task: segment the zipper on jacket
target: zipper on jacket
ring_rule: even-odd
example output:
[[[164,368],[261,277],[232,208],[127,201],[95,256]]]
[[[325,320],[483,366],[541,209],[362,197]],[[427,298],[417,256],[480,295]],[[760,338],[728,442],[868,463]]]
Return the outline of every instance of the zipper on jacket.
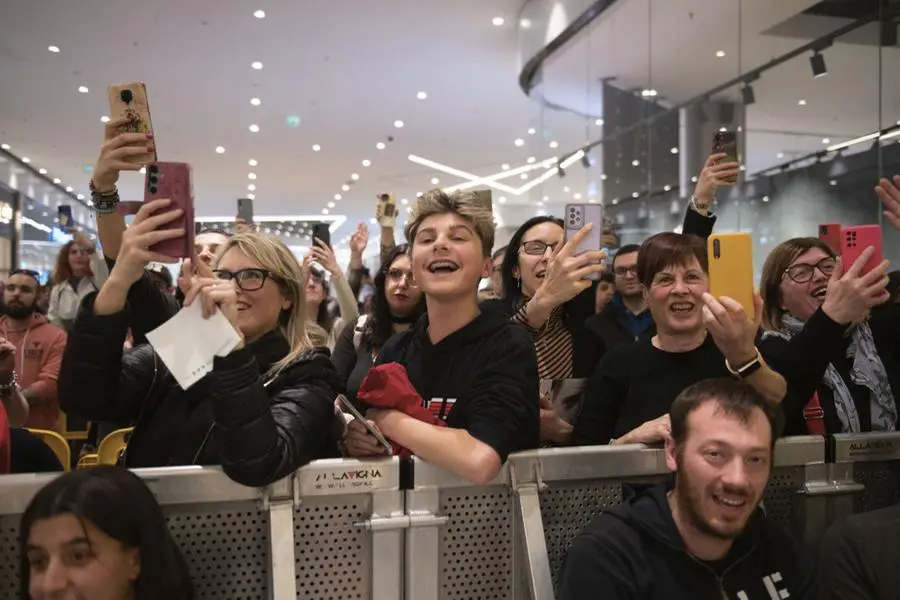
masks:
[[[690,558],[699,565],[714,575],[720,592],[721,600],[730,600],[724,587],[724,579],[728,573],[731,570],[751,555],[756,549],[755,543],[746,553],[741,556],[725,569],[723,571],[721,575],[717,574],[714,570],[702,561],[689,553],[687,553]]]

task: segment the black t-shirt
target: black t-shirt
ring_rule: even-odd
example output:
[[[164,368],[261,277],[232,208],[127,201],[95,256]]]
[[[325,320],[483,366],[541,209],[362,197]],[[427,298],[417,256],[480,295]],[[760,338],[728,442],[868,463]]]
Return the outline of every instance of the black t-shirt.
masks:
[[[427,406],[450,427],[467,430],[472,436],[493,448],[504,462],[511,452],[539,447],[539,383],[535,350],[530,336],[526,330],[501,314],[484,312],[467,325],[434,345],[427,336],[428,316],[423,316],[414,328],[394,336],[383,346],[377,364],[396,362],[404,366],[411,382]]]
[[[619,347],[607,354],[601,361],[587,383],[583,408],[572,435],[572,445],[587,445],[606,444],[613,438],[618,438],[646,422],[668,413],[675,398],[687,387],[702,380],[714,378],[732,377],[725,365],[725,358],[708,334],[703,343],[696,349],[686,352],[666,352],[655,347],[650,339],[641,340],[632,345]]]
[[[336,342],[331,358],[339,375],[345,382],[344,394],[352,403],[356,404],[356,396],[360,386],[374,363],[373,353],[368,347],[361,335],[357,335],[360,316],[345,325]],[[359,336],[359,345],[357,348],[356,341]]]

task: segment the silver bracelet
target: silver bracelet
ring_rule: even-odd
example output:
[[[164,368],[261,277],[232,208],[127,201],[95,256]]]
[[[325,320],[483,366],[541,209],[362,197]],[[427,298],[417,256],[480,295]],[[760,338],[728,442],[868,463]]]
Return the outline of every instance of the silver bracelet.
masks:
[[[9,395],[11,391],[19,389],[19,384],[17,375],[15,371],[12,371],[12,376],[9,382],[4,384],[0,384],[0,396]]]

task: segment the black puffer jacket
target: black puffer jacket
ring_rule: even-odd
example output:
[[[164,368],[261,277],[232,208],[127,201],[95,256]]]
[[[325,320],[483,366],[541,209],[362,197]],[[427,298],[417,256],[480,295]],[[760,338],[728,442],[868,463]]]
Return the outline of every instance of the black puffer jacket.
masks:
[[[289,346],[282,334],[273,332],[224,358],[215,358],[214,371],[185,392],[147,344],[122,353],[129,320],[128,309],[114,315],[98,316],[93,313],[94,294],[85,298],[74,330],[69,334],[59,377],[60,403],[64,411],[94,421],[132,422],[135,428],[127,451],[126,466],[131,468],[197,464],[220,465],[233,480],[248,486],[264,486],[281,478],[314,459],[338,456],[339,423],[335,421],[334,400],[342,384],[327,356],[311,349],[269,381],[265,376],[270,366],[288,354]]]

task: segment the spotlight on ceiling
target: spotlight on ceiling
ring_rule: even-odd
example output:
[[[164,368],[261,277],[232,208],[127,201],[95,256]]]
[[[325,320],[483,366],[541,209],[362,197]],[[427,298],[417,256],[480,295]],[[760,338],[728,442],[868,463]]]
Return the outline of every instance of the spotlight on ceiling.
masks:
[[[581,158],[581,162],[584,168],[588,169],[592,167],[592,163],[591,158],[589,154],[589,149],[585,149],[583,154]]]
[[[753,88],[751,84],[746,84],[742,87],[741,91],[743,103],[746,107],[755,103],[755,93]]]
[[[556,168],[558,176],[563,179],[566,175],[566,173],[564,169],[561,164],[557,164]]]
[[[810,63],[814,78],[819,78],[828,74],[827,67],[825,62],[824,55],[816,51],[810,58]]]

